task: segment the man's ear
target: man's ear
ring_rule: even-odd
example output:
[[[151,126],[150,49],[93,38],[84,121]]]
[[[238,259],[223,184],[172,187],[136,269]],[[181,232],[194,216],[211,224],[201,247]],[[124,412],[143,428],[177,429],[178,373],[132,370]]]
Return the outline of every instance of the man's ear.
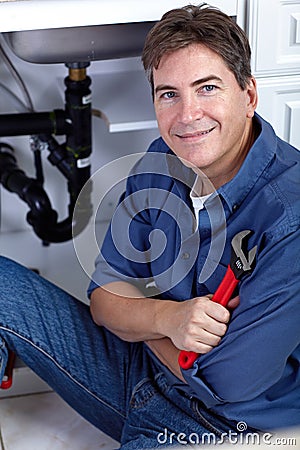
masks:
[[[257,85],[256,80],[254,77],[250,77],[248,82],[246,88],[248,99],[247,107],[248,111],[247,113],[247,117],[252,118],[256,109],[258,101]]]

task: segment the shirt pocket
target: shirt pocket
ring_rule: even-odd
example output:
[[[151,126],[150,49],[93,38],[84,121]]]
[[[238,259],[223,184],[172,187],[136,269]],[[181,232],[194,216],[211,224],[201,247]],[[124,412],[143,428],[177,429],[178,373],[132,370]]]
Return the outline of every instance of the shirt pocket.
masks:
[[[226,273],[228,266],[220,262],[215,262],[217,261],[207,258],[200,265],[202,269],[198,271],[197,282],[197,294],[198,296],[210,294],[214,294],[218,287],[222,281]]]

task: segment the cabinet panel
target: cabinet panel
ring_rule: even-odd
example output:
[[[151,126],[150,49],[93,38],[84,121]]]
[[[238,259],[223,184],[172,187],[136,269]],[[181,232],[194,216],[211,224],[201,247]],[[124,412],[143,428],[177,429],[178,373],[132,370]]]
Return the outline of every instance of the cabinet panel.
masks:
[[[300,60],[300,0],[249,0],[249,37],[253,53],[252,64],[253,74],[260,75],[299,74]]]
[[[279,136],[299,149],[300,149],[300,130],[299,126],[300,122],[300,77],[282,77],[274,79],[258,79],[259,98],[258,113],[260,114],[271,123]]]
[[[287,121],[289,136],[289,141],[295,146],[299,149],[300,149],[300,131],[299,127],[300,121],[300,96],[298,93],[298,100],[287,102],[286,106],[287,110],[286,111]]]

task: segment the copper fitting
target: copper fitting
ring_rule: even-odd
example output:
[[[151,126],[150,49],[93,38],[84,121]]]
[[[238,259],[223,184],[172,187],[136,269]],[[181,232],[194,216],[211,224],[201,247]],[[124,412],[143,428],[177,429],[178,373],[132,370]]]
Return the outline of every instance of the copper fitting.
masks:
[[[73,81],[83,81],[85,78],[86,80],[86,68],[69,68],[69,78]]]

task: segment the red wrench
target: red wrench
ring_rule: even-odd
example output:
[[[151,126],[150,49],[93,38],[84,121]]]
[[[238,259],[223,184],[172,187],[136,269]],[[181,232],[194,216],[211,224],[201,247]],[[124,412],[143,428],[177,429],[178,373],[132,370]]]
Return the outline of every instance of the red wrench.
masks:
[[[9,351],[7,364],[5,370],[4,377],[1,383],[0,388],[3,389],[7,389],[11,387],[13,379],[13,370],[15,359],[15,353],[10,350]]]
[[[245,276],[250,274],[254,268],[257,246],[253,247],[250,251],[247,251],[247,242],[249,237],[253,232],[250,230],[243,230],[235,235],[232,240],[231,243],[232,250],[230,264],[229,264],[225,275],[222,281],[213,296],[211,300],[226,307],[236,287],[241,279]],[[191,368],[194,362],[199,356],[199,354],[191,351],[186,351],[182,350],[179,355],[178,361],[181,368],[186,369]]]

